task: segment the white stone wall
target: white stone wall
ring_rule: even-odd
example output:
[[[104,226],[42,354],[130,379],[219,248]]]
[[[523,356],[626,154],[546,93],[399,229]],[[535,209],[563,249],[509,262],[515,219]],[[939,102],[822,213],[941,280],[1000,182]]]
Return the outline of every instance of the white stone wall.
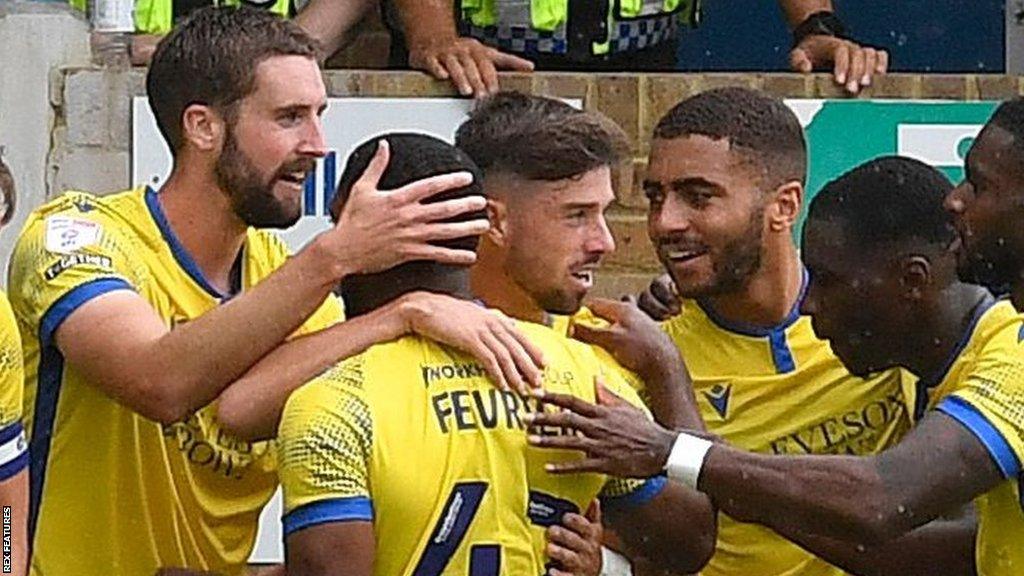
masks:
[[[16,235],[29,210],[44,201],[52,191],[53,170],[49,160],[50,147],[58,124],[57,110],[51,105],[50,76],[58,66],[87,64],[90,59],[87,24],[68,7],[60,3],[34,3],[0,0],[0,144],[6,148],[5,159],[14,174],[19,197],[17,212],[13,221],[0,236],[0,257],[4,272],[0,284],[6,285],[6,263]]]

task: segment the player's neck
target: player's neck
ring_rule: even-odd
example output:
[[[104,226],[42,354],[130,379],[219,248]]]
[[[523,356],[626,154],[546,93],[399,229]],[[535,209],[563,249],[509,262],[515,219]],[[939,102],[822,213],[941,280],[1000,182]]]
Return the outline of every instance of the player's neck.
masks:
[[[162,188],[158,198],[171,230],[199,268],[207,281],[215,288],[225,294],[230,291],[232,267],[244,242],[247,227],[232,211],[226,194],[213,182],[197,175],[175,171]]]
[[[533,298],[519,287],[506,273],[500,263],[500,259],[493,257],[481,243],[477,263],[470,269],[470,282],[472,293],[488,307],[498,309],[509,317],[530,322],[543,323],[548,319],[547,313],[537,305]]]
[[[760,268],[743,287],[736,291],[709,297],[704,300],[705,304],[711,307],[718,316],[730,322],[763,327],[775,326],[784,321],[798,303],[803,285],[803,268],[794,246],[790,242],[779,250],[766,250]]]
[[[899,363],[922,378],[931,378],[944,368],[956,348],[967,335],[984,303],[990,301],[992,295],[985,289],[975,285],[955,282],[923,310],[908,337],[908,341],[900,343],[897,349],[904,353],[906,357]]]

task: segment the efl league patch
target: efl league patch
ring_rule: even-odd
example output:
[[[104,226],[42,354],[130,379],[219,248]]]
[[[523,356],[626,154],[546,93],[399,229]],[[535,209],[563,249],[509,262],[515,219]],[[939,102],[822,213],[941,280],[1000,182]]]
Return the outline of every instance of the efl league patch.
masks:
[[[87,246],[95,244],[98,240],[102,229],[100,225],[92,221],[64,216],[53,216],[46,219],[46,226],[45,247],[47,251],[64,254],[69,254]]]

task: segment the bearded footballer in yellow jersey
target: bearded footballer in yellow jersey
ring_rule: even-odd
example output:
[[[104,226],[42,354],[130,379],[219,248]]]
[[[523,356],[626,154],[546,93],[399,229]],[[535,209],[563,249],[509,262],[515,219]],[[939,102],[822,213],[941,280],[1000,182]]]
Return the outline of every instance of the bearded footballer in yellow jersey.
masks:
[[[683,522],[658,512],[685,502],[682,487],[665,484],[662,478],[622,481],[595,475],[561,479],[546,474],[537,453],[527,447],[522,417],[536,406],[526,397],[494,390],[476,363],[446,347],[422,338],[407,338],[373,347],[292,394],[286,407],[279,434],[289,570],[304,574],[541,574],[554,569],[545,551],[545,528],[561,523],[564,514],[581,511],[600,492],[610,525],[620,527],[631,544],[671,568],[683,568],[678,551],[693,546]],[[342,282],[341,291],[353,315],[362,314],[410,290],[424,289],[470,297],[468,268],[412,262],[378,274],[353,276]],[[546,356],[544,386],[593,400],[593,380],[602,370],[591,349],[541,325],[516,322]],[[412,178],[460,167],[476,168],[464,153],[429,136],[396,134],[387,136],[397,152],[381,182],[397,186]],[[373,139],[353,152],[339,186],[339,202],[343,205],[353,177],[367,161],[376,143]],[[612,373],[604,375],[615,389],[642,406],[630,388]],[[472,237],[445,244],[469,247],[478,241]],[[690,522],[710,522],[710,515],[686,519]]]
[[[6,573],[26,575],[28,550],[27,535],[29,460],[26,438],[22,424],[22,410],[24,382],[21,339],[11,306],[6,294],[0,292],[0,500],[6,509],[5,520],[10,529],[7,541],[10,552],[3,567]],[[0,225],[6,225],[13,216],[16,205],[16,191],[13,176],[0,156]]]
[[[446,187],[466,185],[467,175],[448,175],[383,195],[372,174],[361,180],[352,196],[351,216],[290,259],[281,241],[263,228],[288,227],[301,215],[302,182],[325,151],[320,115],[327,103],[314,41],[297,27],[259,9],[198,9],[161,43],[147,76],[147,92],[159,127],[174,155],[173,173],[159,192],[146,187],[103,198],[76,192],[63,195],[31,214],[15,248],[10,275],[11,301],[23,340],[31,466],[29,534],[33,575],[149,574],[174,569],[244,574],[256,533],[258,515],[278,484],[272,443],[241,441],[228,432],[220,398],[227,389],[248,386],[238,379],[291,336],[330,326],[342,318],[339,304],[330,293],[340,279],[354,272],[378,270],[412,258],[472,263],[473,253],[432,246],[428,241],[487,229],[486,221],[439,222],[483,204],[482,197],[425,205],[420,200]],[[336,360],[410,330],[406,309],[394,306],[357,325],[338,324]],[[290,388],[242,395],[231,417],[250,411],[280,410]],[[487,316],[468,303],[457,303],[445,319]],[[419,303],[419,317],[431,316],[430,298]],[[516,342],[516,335],[502,332],[501,348]],[[384,145],[377,157],[378,170],[388,162]]]
[[[643,184],[649,203],[647,231],[682,300],[662,325],[686,360],[706,430],[742,448],[765,454],[873,454],[893,445],[912,426],[913,384],[896,369],[865,377],[851,375],[827,343],[813,333],[810,318],[800,312],[809,281],[791,236],[802,206],[807,159],[805,139],[797,118],[779,99],[745,88],[726,88],[703,93],[682,101],[662,117],[654,132],[647,172]],[[719,514],[718,550],[702,573],[706,576],[739,574],[834,576],[842,571],[764,527]]]
[[[667,466],[669,477],[677,477],[707,493],[728,514],[772,527],[857,573],[1012,575],[1024,568],[1024,509],[1021,501],[1022,397],[1024,317],[1009,299],[997,300],[985,289],[956,278],[985,279],[999,285],[1019,283],[1019,266],[998,247],[1021,239],[999,233],[1001,223],[990,218],[1020,211],[1021,152],[1013,143],[1024,110],[1018,100],[1001,106],[968,154],[968,180],[955,191],[941,173],[915,160],[893,157],[874,160],[829,183],[812,202],[804,234],[805,259],[812,278],[804,310],[812,317],[815,331],[829,340],[851,373],[864,374],[899,365],[921,375],[919,385],[927,410],[913,430],[895,446],[872,457],[761,455],[734,448],[719,439],[628,425],[612,435],[647,438],[661,446],[650,460],[628,456],[603,441],[588,441],[590,456],[602,463],[596,466],[558,466],[566,471],[642,472]],[[977,530],[969,518],[958,522],[939,519],[973,502],[977,515]],[[956,216],[958,235],[942,205],[944,196]],[[560,419],[540,415],[537,423],[557,426]],[[564,449],[574,442],[537,442]],[[958,243],[958,258],[948,248]],[[630,417],[624,409],[615,418]]]

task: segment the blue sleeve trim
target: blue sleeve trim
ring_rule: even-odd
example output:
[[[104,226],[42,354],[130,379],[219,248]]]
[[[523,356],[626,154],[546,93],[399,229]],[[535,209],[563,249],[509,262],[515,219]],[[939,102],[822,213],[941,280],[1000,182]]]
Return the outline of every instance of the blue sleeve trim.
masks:
[[[633,507],[639,507],[647,504],[663,491],[668,482],[666,476],[660,475],[647,479],[641,487],[630,493],[618,496],[604,496],[600,498],[602,505],[608,507],[614,508]]]
[[[21,421],[16,421],[0,431],[0,445],[4,444],[15,438],[23,432],[24,429]]]
[[[14,476],[28,467],[29,461],[29,453],[27,450],[21,453],[18,457],[0,467],[0,481],[4,481]]]
[[[39,336],[40,346],[44,348],[50,345],[53,334],[67,318],[78,308],[90,300],[106,293],[118,290],[135,290],[125,279],[110,277],[105,277],[86,282],[78,286],[61,296],[44,314],[40,323]]]
[[[338,498],[314,502],[300,507],[285,515],[282,520],[285,537],[301,529],[325,523],[353,521],[372,521],[374,514],[371,500],[366,497],[350,497],[346,498]]]
[[[940,402],[936,409],[958,421],[980,440],[996,463],[1005,478],[1015,478],[1021,473],[1021,466],[1016,454],[1001,433],[978,409],[962,398],[955,396],[948,396]]]

